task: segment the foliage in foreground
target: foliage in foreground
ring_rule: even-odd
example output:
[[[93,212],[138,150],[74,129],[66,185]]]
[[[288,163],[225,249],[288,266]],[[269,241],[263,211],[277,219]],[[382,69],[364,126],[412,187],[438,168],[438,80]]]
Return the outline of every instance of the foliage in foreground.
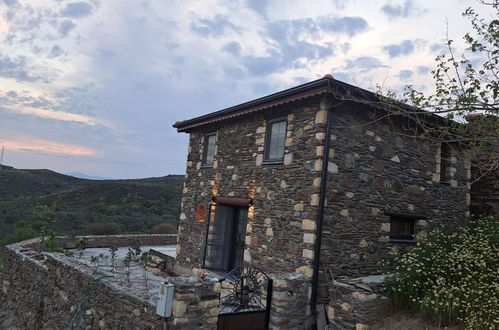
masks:
[[[464,228],[451,232],[447,232],[437,229],[429,233],[426,238],[408,253],[396,259],[395,274],[388,275],[387,289],[391,299],[397,306],[412,309],[442,324],[453,322],[461,323],[467,329],[499,329],[499,219],[492,217],[488,217],[474,221]]]

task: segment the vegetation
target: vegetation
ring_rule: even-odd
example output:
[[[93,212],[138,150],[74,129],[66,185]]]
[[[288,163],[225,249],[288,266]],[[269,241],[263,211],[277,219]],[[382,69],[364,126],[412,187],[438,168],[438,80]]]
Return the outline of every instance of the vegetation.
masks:
[[[157,234],[173,234],[177,233],[177,226],[171,223],[160,223],[162,224],[155,225],[152,230],[152,233]]]
[[[94,235],[115,235],[120,233],[121,231],[120,225],[116,223],[111,223],[107,222],[105,223],[92,223],[87,225],[85,229],[85,233],[87,234]]]
[[[464,149],[478,177],[486,175],[499,169],[499,66],[499,0],[486,1],[481,0],[480,3],[493,11],[489,19],[480,18],[475,9],[469,7],[463,12],[463,16],[471,22],[471,30],[462,37],[467,48],[460,52],[454,46],[454,40],[447,36],[447,52],[436,57],[437,67],[432,71],[435,91],[432,95],[428,95],[416,90],[412,85],[407,87],[403,101],[423,110],[444,115],[449,121],[446,127],[430,127],[420,120],[418,126],[423,129],[426,135],[444,143],[449,143]],[[470,125],[462,125],[463,121],[467,121]]]
[[[397,306],[412,309],[441,324],[452,322],[461,323],[467,329],[497,329],[499,325],[499,273],[499,219],[492,217],[486,217],[472,222],[467,227],[449,232],[437,229],[428,233],[427,237],[408,253],[396,259],[395,273],[388,275],[387,289],[391,299]]]
[[[434,86],[430,86],[429,93],[425,93],[410,85],[405,88],[403,92],[385,91],[381,85],[374,97],[361,92],[356,92],[342,87],[333,91],[338,100],[359,102],[383,110],[372,115],[371,123],[382,120],[404,123],[404,131],[397,134],[427,139],[435,144],[447,144],[457,150],[462,150],[473,168],[474,179],[478,180],[499,170],[499,7],[499,0],[479,0],[480,4],[491,11],[491,16],[482,19],[473,8],[466,9],[462,15],[470,21],[470,31],[463,36],[464,49],[457,48],[455,41],[448,36],[445,46],[446,51],[436,57],[436,66],[432,72]]]
[[[18,237],[26,237],[29,229],[15,225],[20,221],[40,225],[45,222],[58,234],[78,235],[88,233],[103,233],[104,228],[112,233],[123,232],[135,232],[148,233],[156,224],[169,223],[175,227],[180,209],[180,196],[183,177],[178,175],[171,175],[163,177],[131,180],[107,180],[99,181],[80,179],[64,175],[48,170],[22,170],[4,166],[0,170],[0,239],[13,235],[13,237],[8,238],[9,242]]]

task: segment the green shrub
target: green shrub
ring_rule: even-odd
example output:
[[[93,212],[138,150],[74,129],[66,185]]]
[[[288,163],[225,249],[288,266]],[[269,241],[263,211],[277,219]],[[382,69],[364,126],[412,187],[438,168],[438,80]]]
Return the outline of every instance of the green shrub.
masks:
[[[16,228],[13,234],[7,236],[0,240],[0,246],[3,246],[30,239],[40,236],[40,232],[39,228],[37,228],[35,224],[30,222],[24,221],[19,221],[15,223]]]
[[[152,233],[157,234],[173,234],[177,233],[177,227],[175,224],[169,223],[162,223],[155,225],[152,229]]]
[[[13,234],[7,236],[0,240],[0,272],[3,268],[3,247],[11,244],[40,236],[40,231],[35,228],[32,223],[24,221],[19,221],[15,223],[16,228]]]
[[[121,232],[121,228],[119,224],[110,222],[105,222],[101,223],[96,223],[88,224],[85,229],[85,232],[91,235],[115,235],[120,233]]]
[[[475,220],[466,227],[448,233],[438,229],[428,232],[428,236],[409,252],[395,260],[395,273],[388,275],[387,289],[391,299],[397,306],[413,309],[442,324],[453,322],[462,323],[466,329],[499,329],[499,219],[491,217]]]

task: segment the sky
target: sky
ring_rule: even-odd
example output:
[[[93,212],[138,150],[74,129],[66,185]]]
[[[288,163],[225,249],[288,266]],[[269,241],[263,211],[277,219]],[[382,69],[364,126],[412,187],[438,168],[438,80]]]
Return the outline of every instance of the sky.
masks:
[[[461,37],[470,29],[470,23],[460,15],[470,5],[485,17],[490,17],[490,12],[472,0],[317,0],[313,1],[219,0],[186,1],[166,0],[0,0],[0,147],[5,147],[3,164],[21,168],[48,168],[62,173],[77,172],[112,178],[136,178],[185,173],[188,135],[172,129],[172,123],[225,108],[332,74],[337,79],[371,90],[380,85],[387,89],[400,90],[408,83],[423,91],[432,91],[431,71],[435,64],[434,58],[445,50],[446,33],[457,42],[456,48],[462,47]]]

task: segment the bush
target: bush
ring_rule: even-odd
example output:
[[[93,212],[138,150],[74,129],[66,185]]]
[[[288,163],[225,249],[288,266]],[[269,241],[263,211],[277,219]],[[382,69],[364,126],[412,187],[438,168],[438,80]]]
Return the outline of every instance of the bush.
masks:
[[[19,221],[15,223],[16,229],[14,233],[5,237],[0,240],[0,272],[3,268],[3,247],[11,244],[40,236],[40,231],[34,228],[33,224],[29,223],[25,221]]]
[[[471,222],[469,226],[450,232],[445,232],[439,229],[429,232],[426,238],[409,252],[395,260],[395,274],[388,274],[387,289],[390,297],[397,306],[413,309],[442,324],[456,321],[463,324],[466,329],[495,329],[499,327],[499,273],[499,222],[497,218],[489,217]]]
[[[30,239],[40,236],[40,231],[35,226],[30,223],[24,221],[16,222],[16,229],[14,233],[5,237],[2,239],[0,239],[0,246],[3,246]]]
[[[85,232],[91,235],[115,235],[120,233],[121,232],[121,228],[119,224],[110,222],[105,222],[101,223],[96,223],[88,224],[85,229]]]
[[[176,234],[177,232],[177,227],[175,224],[169,223],[162,223],[156,225],[152,228],[152,232],[155,234]]]

